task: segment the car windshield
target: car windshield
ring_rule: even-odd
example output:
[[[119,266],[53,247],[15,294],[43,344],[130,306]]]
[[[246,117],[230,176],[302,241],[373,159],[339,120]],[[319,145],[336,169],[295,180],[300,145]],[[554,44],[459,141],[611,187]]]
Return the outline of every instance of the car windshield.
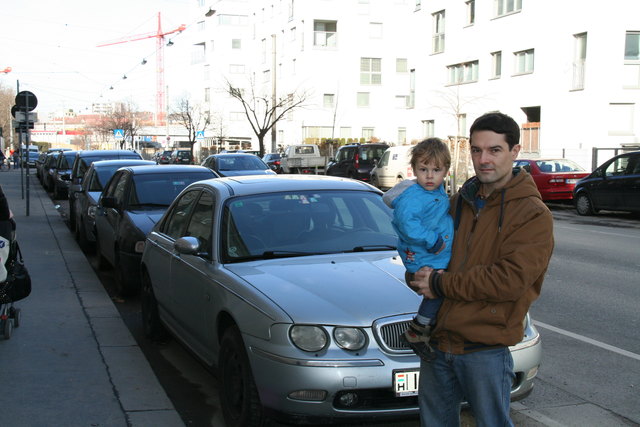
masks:
[[[574,162],[570,160],[566,159],[557,159],[553,160],[542,160],[536,161],[536,163],[541,172],[551,173],[570,172],[586,172],[583,168]]]
[[[366,191],[326,191],[288,192],[233,198],[226,203],[222,224],[222,257],[225,262],[239,262],[251,260],[333,253],[384,250],[394,250],[397,243],[397,236],[391,224],[392,216],[391,210],[383,203],[380,194]]]
[[[219,171],[245,170],[265,170],[269,168],[259,158],[255,156],[248,155],[246,156],[226,156],[218,158]]]
[[[360,152],[359,162],[363,164],[372,164],[374,159],[380,159],[388,147],[386,146],[368,146],[370,147],[362,146]]]
[[[129,207],[162,206],[169,206],[179,193],[188,185],[194,182],[214,178],[213,172],[200,171],[198,172],[169,172],[135,175],[133,179],[134,184],[129,196]]]

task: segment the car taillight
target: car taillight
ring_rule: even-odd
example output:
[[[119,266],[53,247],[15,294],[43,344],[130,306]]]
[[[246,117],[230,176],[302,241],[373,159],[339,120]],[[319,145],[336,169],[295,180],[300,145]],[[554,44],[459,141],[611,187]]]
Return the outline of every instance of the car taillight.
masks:
[[[360,154],[356,153],[354,158],[355,162],[354,164],[356,169],[359,169],[359,155]]]

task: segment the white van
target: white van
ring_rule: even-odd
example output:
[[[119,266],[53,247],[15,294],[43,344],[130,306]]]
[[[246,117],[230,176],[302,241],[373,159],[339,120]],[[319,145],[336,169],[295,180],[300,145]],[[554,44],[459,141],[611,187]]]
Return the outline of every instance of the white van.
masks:
[[[411,149],[416,145],[404,145],[400,146],[394,146],[390,147],[386,150],[377,164],[373,169],[371,173],[371,184],[383,190],[389,189],[399,182],[414,177],[410,163],[411,153]]]

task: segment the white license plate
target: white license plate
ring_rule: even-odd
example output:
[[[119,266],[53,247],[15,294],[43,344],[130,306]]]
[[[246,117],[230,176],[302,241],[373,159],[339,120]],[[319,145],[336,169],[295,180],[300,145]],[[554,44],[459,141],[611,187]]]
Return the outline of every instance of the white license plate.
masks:
[[[418,394],[419,374],[419,370],[410,370],[406,371],[393,371],[393,380],[394,390],[397,397],[415,396]]]
[[[576,184],[578,180],[579,179],[567,179],[564,181],[568,184]]]

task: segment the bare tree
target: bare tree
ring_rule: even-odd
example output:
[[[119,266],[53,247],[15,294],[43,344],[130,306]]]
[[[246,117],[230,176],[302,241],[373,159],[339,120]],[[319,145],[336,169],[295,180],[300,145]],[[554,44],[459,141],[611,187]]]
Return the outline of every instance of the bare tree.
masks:
[[[190,147],[191,157],[193,160],[193,147],[196,142],[197,132],[200,131],[204,132],[211,125],[211,119],[208,111],[203,111],[200,105],[194,105],[187,98],[183,98],[177,101],[177,106],[171,113],[169,119],[181,125],[187,130]]]
[[[9,88],[0,83],[0,111],[7,112],[6,114],[0,114],[0,126],[2,129],[2,135],[4,138],[6,146],[7,149],[10,143],[11,129],[12,123],[10,114],[8,114],[15,102],[15,97],[16,95],[15,90]]]
[[[101,121],[96,124],[95,128],[98,133],[104,135],[113,135],[114,129],[122,129],[125,137],[119,141],[120,149],[124,149],[127,141],[133,142],[143,124],[145,118],[141,113],[137,112],[135,107],[131,102],[118,104],[112,113],[105,115]]]
[[[250,93],[246,95],[243,89],[235,86],[227,80],[226,85],[227,92],[234,98],[241,102],[246,116],[259,142],[259,148],[260,156],[265,155],[264,142],[264,138],[277,122],[283,118],[290,112],[299,107],[303,106],[308,96],[307,92],[297,93],[291,93],[273,100],[270,95],[260,95],[256,93],[254,80],[252,79],[249,86]]]

